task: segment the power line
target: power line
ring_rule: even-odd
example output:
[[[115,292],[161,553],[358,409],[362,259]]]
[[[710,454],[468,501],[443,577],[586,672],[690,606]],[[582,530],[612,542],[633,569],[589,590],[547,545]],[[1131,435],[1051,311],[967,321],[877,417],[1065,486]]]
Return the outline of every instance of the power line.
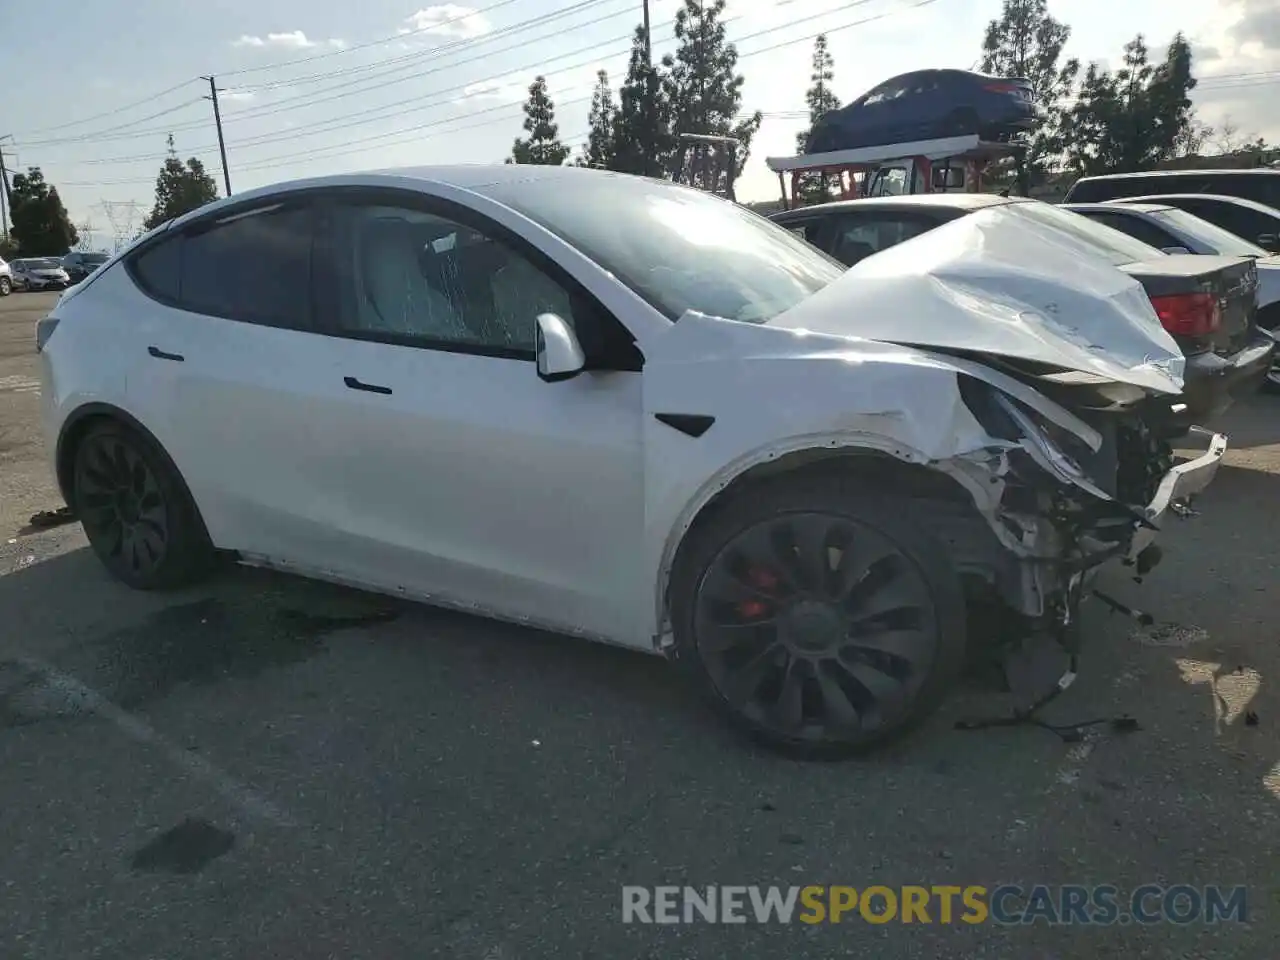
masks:
[[[237,168],[244,171],[268,169],[289,164],[303,158],[321,160],[333,159],[353,153],[364,152],[366,144],[420,132],[480,115],[523,108],[521,103],[509,103],[473,112],[466,117],[440,119],[347,142],[333,147],[292,153],[243,164]],[[904,12],[933,4],[938,0],[919,0],[904,7],[899,7],[801,37],[791,38],[738,55],[741,60],[814,39],[821,34],[833,34],[881,20]],[[853,0],[844,6],[792,21],[785,25],[761,30],[731,42],[735,45],[745,41],[775,34],[805,22],[865,4],[871,0]],[[63,186],[88,186],[140,184],[149,180],[66,182]],[[488,120],[454,129],[450,133],[492,125],[495,120]],[[590,95],[556,104],[558,108],[589,102]],[[257,143],[295,139],[301,127],[284,136],[273,137]],[[323,132],[359,125],[367,121],[361,120],[346,123]],[[570,88],[552,94],[553,97],[574,90]],[[397,141],[385,145],[390,146],[407,141]],[[500,76],[507,76],[519,70],[507,72]],[[338,152],[329,152],[339,147]]]
[[[145,98],[90,117],[66,122],[56,125],[27,131],[27,134],[49,132],[87,123],[122,113],[135,108],[152,104],[163,97],[193,83],[197,82],[195,78],[191,78]]]
[[[300,136],[335,132],[383,120],[393,114],[398,117],[410,113],[439,108],[449,100],[445,96],[543,67],[543,73],[554,74],[596,64],[604,57],[618,56],[630,49],[631,33],[602,43],[593,44],[506,70],[502,74],[436,91],[426,97],[413,97],[382,105],[353,119],[334,117],[290,129],[287,133],[267,134],[231,142],[237,149],[295,140]],[[764,29],[740,38],[737,43],[768,35],[867,4],[873,0],[852,0],[844,5],[791,21],[784,25]],[[522,42],[458,62],[418,73],[419,78],[503,52],[528,46],[531,40],[527,38]],[[120,157],[112,157],[81,161],[85,165],[132,163],[164,158],[165,154],[145,154]],[[893,8],[888,11],[826,32],[836,32],[894,15],[904,8]],[[547,64],[585,53],[586,57],[577,62],[546,71]],[[364,91],[346,92],[311,104],[329,101]],[[721,21],[726,25],[744,18],[742,14]],[[212,150],[213,144],[197,147],[193,152]],[[783,45],[812,39],[817,33],[796,41],[786,41]],[[607,44],[611,47],[607,54],[602,50]],[[619,43],[626,45],[615,49],[612,45]],[[384,85],[404,82],[397,80]],[[282,109],[268,112],[286,112]]]
[[[237,75],[287,67],[345,54],[392,42],[403,41],[408,37],[423,33],[437,32],[443,27],[454,25],[509,5],[518,0],[499,0],[499,2],[423,27],[405,31],[389,36],[336,50],[286,61],[222,72],[223,76]]]

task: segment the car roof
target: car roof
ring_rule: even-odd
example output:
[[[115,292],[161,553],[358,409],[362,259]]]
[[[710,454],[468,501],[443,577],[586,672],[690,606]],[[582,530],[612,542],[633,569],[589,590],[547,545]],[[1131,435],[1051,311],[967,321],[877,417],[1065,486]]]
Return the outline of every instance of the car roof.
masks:
[[[1267,213],[1273,216],[1277,214],[1276,209],[1250,199],[1232,196],[1201,193],[1169,193],[1171,194],[1152,195],[1130,198],[1117,198],[1116,203],[1147,202],[1165,202],[1170,199],[1184,199],[1205,200],[1225,203],[1245,207]]]
[[[573,182],[581,183],[584,178],[621,178],[634,179],[632,175],[586,167],[525,164],[476,163],[375,169],[284,181],[235,194],[198,208],[157,228],[157,232],[199,218],[215,215],[222,209],[300,189],[347,186],[403,185],[405,180],[449,186],[485,196],[495,189],[523,183],[571,191]]]
[[[1075,211],[1113,211],[1118,208],[1147,213],[1151,213],[1176,209],[1170,204],[1153,201],[1149,202],[1145,199],[1139,202],[1130,202],[1126,200],[1091,202],[1067,203],[1060,204],[1063,208]]]
[[[1119,180],[1143,177],[1205,176],[1250,175],[1280,175],[1280,170],[1272,168],[1246,168],[1242,169],[1192,169],[1143,171],[1094,175],[1078,178],[1077,183],[1098,181]]]
[[[845,209],[857,209],[928,208],[933,207],[968,210],[972,210],[1018,202],[1026,202],[1029,198],[1015,197],[1002,197],[996,194],[955,193],[951,194],[918,194],[895,197],[864,198],[803,206],[783,213],[798,215],[815,210],[827,211]]]

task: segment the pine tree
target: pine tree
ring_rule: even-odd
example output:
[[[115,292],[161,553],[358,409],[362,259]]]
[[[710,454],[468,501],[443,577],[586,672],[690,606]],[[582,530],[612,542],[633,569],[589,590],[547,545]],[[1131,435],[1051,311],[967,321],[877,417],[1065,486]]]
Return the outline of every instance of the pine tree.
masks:
[[[796,135],[797,153],[804,153],[813,127],[823,115],[840,107],[842,103],[832,90],[834,61],[830,53],[826,35],[819,35],[815,41],[811,65],[811,86],[805,95],[809,111],[809,126]],[[800,179],[799,188],[804,202],[820,202],[830,199],[827,174],[804,174]]]
[[[148,230],[218,199],[217,185],[212,176],[208,174],[201,161],[193,156],[184,163],[179,159],[172,134],[167,139],[168,154],[156,179],[154,207],[144,222],[144,229]]]
[[[582,166],[604,169],[612,169],[615,155],[615,122],[617,111],[607,72],[602,69],[597,72],[597,82],[594,90],[588,119],[589,135],[578,163]]]
[[[514,140],[510,161],[518,164],[563,165],[571,151],[559,141],[558,126],[555,121],[554,103],[548,94],[545,76],[537,76],[529,88],[529,95],[523,109],[526,115],[523,126],[529,137]]]
[[[1030,83],[1039,119],[1036,130],[1032,134],[1026,158],[1028,173],[1043,173],[1063,150],[1062,125],[1065,108],[1064,103],[1080,71],[1080,61],[1071,58],[1059,67],[1063,49],[1070,35],[1070,28],[1049,14],[1046,0],[1004,0],[1000,18],[989,22],[982,45],[982,71],[995,76],[1026,79]]]
[[[11,235],[22,255],[28,257],[43,257],[64,256],[78,241],[78,234],[55,188],[47,183],[39,167],[30,167],[27,172],[14,175],[10,192],[12,204],[10,212],[12,227]]]
[[[735,137],[740,143],[735,170],[726,172],[734,179],[741,174],[749,154],[750,144],[762,121],[759,111],[746,120],[737,120],[741,108],[744,77],[737,70],[738,55],[735,46],[727,41],[722,15],[725,9],[725,0],[684,0],[684,5],[676,14],[674,30],[678,45],[676,53],[663,58],[665,95],[670,104],[673,133],[705,134]],[[718,184],[696,183],[704,189],[716,189]]]
[[[1106,172],[1131,172],[1149,169],[1182,153],[1194,121],[1190,93],[1197,83],[1193,75],[1191,51],[1183,34],[1176,35],[1162,63],[1153,65],[1141,34],[1125,46],[1123,65],[1114,73],[1090,64],[1075,102],[1064,118],[1063,132],[1067,164],[1072,171],[1085,175]]]
[[[618,108],[613,125],[613,170],[658,178],[666,173],[673,148],[670,123],[670,106],[667,100],[661,71],[650,64],[646,54],[644,26],[636,26],[626,77],[619,91]]]

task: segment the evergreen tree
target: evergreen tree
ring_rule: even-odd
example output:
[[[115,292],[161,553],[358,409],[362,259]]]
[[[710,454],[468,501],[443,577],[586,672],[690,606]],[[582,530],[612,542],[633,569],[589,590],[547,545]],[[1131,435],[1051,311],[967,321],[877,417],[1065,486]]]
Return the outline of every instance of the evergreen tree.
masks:
[[[607,72],[603,69],[597,72],[597,82],[593,93],[589,116],[589,134],[578,165],[612,170],[615,153],[615,122],[617,111]]]
[[[1125,46],[1123,65],[1114,74],[1093,64],[1088,68],[1074,104],[1065,116],[1063,132],[1067,163],[1073,172],[1084,175],[1108,172],[1133,172],[1149,169],[1182,153],[1195,128],[1190,93],[1195,86],[1190,49],[1182,34],[1178,34],[1170,45],[1163,62],[1153,65],[1141,34]]]
[[[523,127],[528,136],[514,140],[510,161],[518,164],[563,165],[571,151],[559,141],[554,104],[547,91],[545,76],[537,76],[529,88],[528,98],[524,106],[525,118]]]
[[[217,185],[212,176],[208,174],[200,160],[194,157],[190,158],[184,163],[177,155],[173,135],[169,134],[168,141],[168,154],[156,179],[154,207],[144,222],[144,229],[148,230],[218,199]]]
[[[809,125],[795,136],[797,153],[804,153],[813,127],[823,115],[840,107],[841,102],[832,89],[834,60],[829,51],[826,35],[819,35],[815,41],[811,65],[811,85],[806,94],[806,100],[809,111]],[[799,185],[802,201],[807,202],[822,202],[830,198],[828,175],[821,173],[807,173],[802,176]]]
[[[39,167],[30,167],[27,172],[14,175],[11,187],[11,235],[23,257],[60,257],[69,252],[78,241],[78,234],[55,188],[47,183]]]
[[[636,27],[626,76],[619,92],[619,102],[613,125],[613,170],[658,178],[666,173],[673,148],[670,123],[670,106],[665,95],[665,88],[661,71],[650,65],[646,55],[644,26]]]
[[[1062,125],[1066,99],[1080,71],[1079,60],[1071,59],[1060,65],[1062,51],[1070,35],[1070,28],[1049,14],[1046,0],[1004,0],[1000,18],[989,22],[983,42],[981,68],[987,74],[1009,78],[1024,78],[1030,83],[1040,122],[1032,134],[1027,156],[1028,172],[1034,175],[1046,172],[1053,160],[1063,152]]]
[[[740,175],[748,157],[751,141],[761,124],[762,116],[758,111],[746,120],[737,120],[741,108],[744,77],[737,70],[738,55],[735,46],[727,41],[722,17],[726,0],[684,0],[684,5],[676,14],[674,30],[678,46],[675,54],[663,58],[664,73],[663,83],[670,106],[673,134],[705,134],[734,137],[741,145],[734,170],[725,173],[733,179]],[[721,185],[697,182],[702,189],[717,189]]]

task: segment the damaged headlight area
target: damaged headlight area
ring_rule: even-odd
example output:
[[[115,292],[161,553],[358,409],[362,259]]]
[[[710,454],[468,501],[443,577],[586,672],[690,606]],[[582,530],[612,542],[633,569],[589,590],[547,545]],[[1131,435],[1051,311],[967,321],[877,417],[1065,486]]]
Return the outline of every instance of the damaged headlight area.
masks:
[[[1112,558],[1129,556],[1138,530],[1152,527],[1145,511],[1170,463],[1168,446],[1157,440],[1133,411],[1113,408],[1106,413],[1067,411],[1058,423],[1027,404],[979,379],[959,376],[961,400],[992,441],[991,450],[1001,452],[1002,473],[992,486],[999,499],[983,512],[1006,553],[1003,563],[987,552],[988,580],[996,589],[1001,605],[1042,626],[1059,635],[1072,620],[1088,572]]]

